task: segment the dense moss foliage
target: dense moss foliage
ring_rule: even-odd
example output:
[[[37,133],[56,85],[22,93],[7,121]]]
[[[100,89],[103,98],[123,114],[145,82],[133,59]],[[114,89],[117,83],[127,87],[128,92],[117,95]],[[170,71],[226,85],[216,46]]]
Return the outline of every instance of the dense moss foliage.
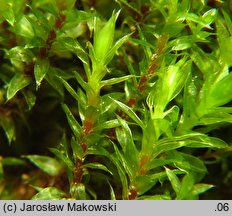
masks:
[[[232,110],[231,106],[232,94],[232,74],[230,73],[232,64],[232,1],[194,0],[100,0],[96,1],[90,0],[0,0],[0,199],[81,199],[168,200],[230,199],[232,195],[231,137]]]

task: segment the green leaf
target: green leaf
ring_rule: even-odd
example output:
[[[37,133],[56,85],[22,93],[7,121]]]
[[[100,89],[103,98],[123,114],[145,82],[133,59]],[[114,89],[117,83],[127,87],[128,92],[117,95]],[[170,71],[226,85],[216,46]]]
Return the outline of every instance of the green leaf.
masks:
[[[138,196],[139,195],[141,195],[145,193],[154,186],[156,185],[156,184],[159,180],[159,174],[161,173],[158,173],[155,177],[151,175],[140,175],[135,177],[131,183],[132,186],[136,188]]]
[[[126,6],[127,8],[131,10],[137,15],[141,17],[142,17],[142,15],[140,11],[136,9],[133,5],[127,2],[127,0],[116,0],[117,4],[118,2],[122,8]]]
[[[189,36],[181,36],[183,37],[178,37],[178,38],[170,42],[170,45],[172,45],[172,50],[179,51],[179,50],[183,50],[187,49],[191,47],[193,43],[194,42],[193,37]]]
[[[49,24],[48,20],[45,18],[43,12],[42,15],[38,16],[38,12],[37,10],[33,10],[33,15],[29,16],[27,16],[27,20],[28,20],[30,24],[33,28],[34,37],[33,38],[27,37],[30,39],[27,41],[30,41],[34,39],[36,37],[41,38],[43,42],[41,47],[45,45],[44,44],[48,37],[49,31],[51,30],[51,26]],[[44,18],[41,18],[42,17]]]
[[[128,75],[126,76],[119,77],[117,78],[113,78],[106,80],[101,81],[101,87],[109,85],[112,85],[122,82],[131,78],[135,76],[132,75]]]
[[[194,121],[197,121],[196,117],[194,116],[196,112],[196,104],[197,92],[197,88],[191,75],[189,77],[186,82],[186,84],[184,88],[183,105],[183,112],[181,120],[179,126],[181,127],[184,125],[188,127],[189,127],[190,130],[194,125],[198,124]],[[196,120],[192,119],[195,118]],[[181,129],[184,130],[186,129]]]
[[[48,187],[46,188],[45,188],[40,191],[35,195],[32,198],[32,200],[60,200],[65,196],[67,195],[61,190],[57,188],[53,187]]]
[[[12,3],[11,5],[9,2],[7,10],[3,11],[2,10],[2,15],[8,22],[11,26],[14,26],[15,22],[15,16],[14,11],[12,7]]]
[[[118,13],[113,13],[113,14],[109,20],[103,27],[104,28],[99,29],[99,24],[97,19],[95,19],[95,24],[94,31],[95,29],[94,36],[94,45],[93,45],[95,53],[95,56],[97,60],[102,62],[104,65],[106,56],[112,46],[114,38],[115,24],[120,11],[116,12]]]
[[[118,172],[122,185],[122,199],[127,200],[128,198],[128,179],[125,172],[122,167],[120,161],[119,163],[118,157],[112,156],[112,161],[115,165],[117,168]]]
[[[57,92],[62,99],[63,99],[64,95],[64,86],[63,84],[58,77],[59,76],[65,77],[65,75],[60,75],[60,73],[65,72],[59,69],[54,67],[50,67],[49,71],[50,72],[46,74],[45,78],[47,83],[49,83],[54,90],[57,91]]]
[[[123,98],[125,94],[117,92],[113,92],[113,93],[106,94],[102,96],[101,105],[101,113],[104,114],[108,112],[108,113],[112,113],[115,112],[116,107],[117,109],[117,105],[116,103],[112,103],[112,98],[117,99],[115,100],[119,100]]]
[[[34,93],[32,92],[34,91],[28,90],[23,91],[25,90],[22,91],[22,92],[26,100],[29,110],[31,110],[35,104],[36,100],[36,97]]]
[[[20,158],[10,157],[5,157],[7,158],[3,158],[2,161],[3,166],[25,166],[26,164],[25,160],[19,159]]]
[[[59,11],[57,3],[59,2],[55,3],[57,2],[53,0],[44,0],[40,1],[32,2],[35,4],[33,4],[35,8],[39,8],[52,14],[58,15]]]
[[[225,38],[221,41],[220,42],[220,46],[221,54],[223,59],[228,65],[232,65],[232,58],[230,54],[230,52],[232,48],[232,35],[231,37]]]
[[[131,41],[136,42],[134,43],[140,44],[142,45],[145,53],[145,57],[144,59],[148,60],[149,62],[152,57],[153,51],[154,49],[155,51],[155,47],[153,43],[152,45],[151,42],[147,40],[144,34],[145,32],[141,30],[140,26],[137,23],[137,26],[136,26],[138,30],[140,39],[133,39],[132,37]]]
[[[179,4],[180,11],[184,11],[188,12],[190,8],[190,3],[192,3],[188,0],[184,0],[180,2],[182,3]]]
[[[131,171],[127,165],[126,166],[127,162],[124,159],[122,154],[119,151],[116,145],[113,143],[115,150],[117,156],[111,154],[102,147],[100,146],[90,146],[87,150],[87,155],[98,155],[104,156],[110,159],[112,162],[117,168],[118,172],[122,185],[122,199],[128,199],[128,182],[127,178],[126,173],[128,174],[131,175]],[[125,171],[123,168],[123,166],[126,170],[126,172]]]
[[[207,100],[208,107],[212,107],[221,106],[231,101],[232,99],[232,75],[231,73],[225,77],[218,82],[213,85],[209,94]],[[231,41],[232,43],[232,40]]]
[[[177,106],[175,105],[172,107],[164,113],[164,116],[169,119],[170,119],[170,120],[172,124],[178,121],[179,120],[179,116],[180,108]]]
[[[87,199],[87,195],[85,185],[81,183],[73,183],[75,184],[71,185],[70,189],[70,193],[72,197],[78,200],[85,200]]]
[[[194,198],[192,193],[192,189],[194,184],[194,179],[193,175],[189,174],[186,174],[183,178],[181,182],[181,185],[180,190],[176,197],[176,200],[182,200],[187,199],[189,200]]]
[[[123,54],[124,60],[130,73],[130,74],[135,76],[136,74],[135,70],[132,64],[132,61],[129,57],[127,53],[123,50],[123,52],[122,50]],[[137,85],[136,79],[133,79],[133,80]]]
[[[123,128],[116,128],[116,135],[119,142],[122,148],[124,155],[124,157],[134,174],[139,168],[139,164],[138,151],[134,143],[131,131],[129,127],[126,122],[122,119],[118,118],[120,119],[118,119],[122,127]]]
[[[201,137],[200,137],[195,140],[190,141],[187,145],[190,147],[195,148],[217,148],[221,149],[219,148],[224,148],[228,146],[226,142],[218,138],[214,137],[203,136]]]
[[[73,171],[75,168],[73,161],[71,160],[67,154],[67,152],[65,152],[62,148],[62,150],[54,148],[50,148],[50,150],[61,162],[66,168],[66,171],[70,181],[71,180],[72,180],[73,175]]]
[[[154,173],[156,174],[142,175],[136,176],[131,183],[137,190],[138,191],[138,195],[141,195],[148,191],[151,188],[156,185],[157,182],[160,182],[161,184],[168,178],[167,175],[166,171],[161,171],[163,172]],[[182,174],[185,172],[178,170],[174,170],[172,171],[176,174]]]
[[[102,123],[98,123],[100,124],[95,126],[97,127],[94,127],[94,130],[98,130],[101,131],[103,129],[108,129],[115,128],[119,126],[120,126],[120,124],[118,120],[119,119],[112,119],[114,120],[110,120]]]
[[[110,97],[119,107],[123,112],[124,112],[132,119],[142,128],[144,128],[145,127],[143,123],[132,109],[126,105],[119,101],[115,100],[114,99]]]
[[[153,121],[150,119],[147,124],[143,131],[142,145],[141,152],[141,153],[139,154],[148,156],[152,154],[151,148],[152,150],[153,148],[153,146],[155,142],[157,139],[154,126]]]
[[[200,27],[200,29],[204,27],[210,28],[211,30],[211,28],[208,23],[204,22],[204,19],[203,18],[198,16],[194,13],[187,13],[185,18],[187,18],[185,19],[189,22],[193,22],[198,24],[198,27]],[[209,17],[206,17],[206,22],[207,20],[210,21]],[[192,30],[196,30],[194,29],[192,28]],[[193,27],[193,25],[190,26]]]
[[[207,169],[203,162],[203,161],[196,157],[192,155],[181,152],[175,151],[175,150],[167,153],[168,156],[167,159],[173,162],[175,166],[182,170],[184,170],[187,172],[191,172],[206,173],[207,171]]]
[[[82,128],[73,115],[66,104],[62,104],[62,107],[65,113],[69,124],[76,138],[79,139],[81,135],[82,131]]]
[[[133,178],[133,171],[132,164],[129,164],[125,157],[124,158],[124,154],[121,153],[116,145],[113,143],[114,148],[116,156],[117,156],[117,159],[120,163],[124,169],[123,172],[129,176],[129,178]]]
[[[203,21],[204,22],[208,25],[210,25],[215,19],[217,15],[218,10],[214,8],[212,9],[211,9],[204,13],[202,17]]]
[[[207,78],[212,75],[212,65],[216,65],[216,62],[212,62],[214,61],[210,58],[210,56],[203,52],[198,46],[194,45],[191,48],[192,51],[191,58],[193,61],[197,66],[204,76]]]
[[[78,72],[74,71],[75,77],[78,82],[85,91],[89,88],[88,84],[84,81],[82,77]]]
[[[116,196],[113,188],[111,184],[109,183],[108,182],[110,189],[110,200],[116,200]]]
[[[166,167],[165,168],[166,172],[169,180],[170,181],[173,188],[177,195],[178,195],[180,191],[181,185],[179,178],[177,176],[173,171],[174,170],[171,170]]]
[[[9,100],[15,96],[17,92],[24,88],[30,84],[32,80],[31,77],[29,77],[23,74],[18,73],[16,74],[15,74],[13,78],[11,80],[8,87],[7,92],[7,100]]]
[[[169,101],[176,97],[182,89],[191,70],[191,61],[187,61],[184,59],[180,59],[176,64],[172,66],[172,65],[168,67],[168,72],[167,74],[168,78],[166,78],[167,85],[164,87],[169,87],[170,89],[169,95],[168,98],[169,98],[168,101]]]
[[[106,149],[101,146],[90,146],[87,150],[87,155],[96,155],[100,156],[98,155],[104,156],[110,159],[111,159],[111,155],[110,154]]]
[[[61,37],[56,40],[53,45],[53,49],[59,51],[57,52],[61,52],[68,51],[74,53],[82,62],[86,70],[88,76],[90,76],[90,72],[89,59],[88,55],[86,52],[79,43],[78,41],[72,38],[68,37]]]
[[[49,21],[48,23],[48,18],[45,16],[43,11],[39,9],[31,8],[33,13],[33,16],[29,16],[28,18],[32,25],[35,32],[35,35],[41,37],[39,38],[43,38],[44,41],[46,41],[48,34],[47,36],[47,32],[49,32],[53,26],[52,25]]]
[[[225,112],[216,111],[214,112],[210,112],[199,119],[199,125],[204,125],[217,124],[226,122],[228,123],[232,123],[232,115]],[[221,108],[220,106],[219,108]]]
[[[99,163],[87,163],[83,165],[83,167],[92,169],[96,169],[106,171],[106,172],[111,174],[112,175],[113,175],[111,171],[104,165]]]
[[[107,64],[111,61],[115,54],[118,49],[128,40],[131,35],[132,34],[127,34],[129,35],[126,35],[119,39],[113,46],[109,51],[107,54],[105,62],[105,64]]]
[[[6,136],[8,140],[8,144],[10,145],[13,139],[14,141],[15,139],[15,134],[16,136],[15,131],[16,133],[15,128],[15,124],[13,120],[11,119],[13,118],[6,118],[5,116],[1,116],[0,114],[0,124],[3,128],[5,132]]]
[[[28,20],[26,16],[23,16],[18,22],[16,28],[16,30],[17,34],[22,36],[26,38],[30,38],[34,37],[34,31],[32,25]]]
[[[163,139],[156,144],[154,144],[153,157],[157,157],[160,154],[164,152],[172,150],[183,147],[184,145],[185,147],[185,143],[183,142],[176,142],[173,140],[172,142],[171,140],[168,142],[164,142],[164,139]]]
[[[139,200],[171,200],[171,199],[170,195],[153,195],[149,196],[147,195],[143,195],[145,196],[141,196],[136,199]]]
[[[175,163],[175,160],[171,159],[159,159],[153,158],[155,159],[150,160],[144,168],[148,170],[151,170],[156,168],[166,166],[164,165],[169,165]]]
[[[153,118],[163,118],[163,112],[167,104],[178,95],[184,86],[189,75],[191,71],[191,61],[186,61],[186,58],[184,58],[175,63],[176,64],[171,63],[168,67],[167,69],[164,65],[161,69],[159,78],[157,82],[150,93],[148,97],[148,102],[149,106],[151,106],[155,105],[154,107],[154,111]]]
[[[217,32],[217,36],[220,48],[220,53],[222,57],[223,61],[225,61],[226,64],[231,65],[232,59],[231,54],[230,56],[230,51],[232,47],[232,38],[231,34],[232,30],[232,26],[231,21],[229,21],[227,20],[231,18],[228,18],[226,15],[226,13],[224,13],[225,18],[227,17],[226,22],[227,26],[225,25],[225,21],[221,19],[217,19],[216,22]]]
[[[82,114],[85,109],[87,105],[87,96],[84,91],[80,88],[77,89],[77,93],[79,97],[79,99],[82,101],[78,101],[78,108],[79,106],[81,120],[83,120],[82,118]]]
[[[198,195],[207,191],[210,189],[214,188],[215,186],[213,185],[200,183],[195,185],[194,184],[192,191],[192,192],[194,195]]]
[[[83,156],[84,158],[84,153],[82,148],[79,142],[76,140],[75,139],[73,136],[71,140],[71,145],[73,153],[74,158],[75,160],[77,159],[82,160]]]
[[[165,152],[179,148],[183,147],[184,146],[194,148],[223,148],[227,147],[227,144],[222,140],[218,138],[212,137],[199,133],[189,133],[191,134],[187,134],[170,138],[164,138],[160,140],[156,143],[154,144],[153,153],[153,157],[156,157],[163,152]]]
[[[155,49],[155,46],[152,44],[146,41],[145,37],[141,35],[140,36],[141,38],[139,39],[131,38],[130,41],[136,44],[141,45],[145,48],[143,49],[146,49],[146,53],[147,57],[151,56],[152,55],[151,48],[154,49]],[[139,27],[138,25],[139,31],[140,29],[140,34],[142,34],[142,32],[140,28]]]
[[[222,10],[223,15],[225,19],[226,24],[230,33],[231,36],[232,34],[232,21],[228,13],[224,10]]]
[[[16,46],[10,49],[11,50],[6,50],[6,57],[10,59],[11,63],[20,71],[23,71],[26,67],[28,63],[32,63],[33,61],[34,55],[30,50],[25,48],[25,47],[20,46]]]
[[[164,33],[169,36],[167,39],[170,37],[170,38],[173,37],[178,37],[180,33],[185,27],[186,25],[183,23],[179,21],[181,20],[174,21],[174,20],[170,22],[165,25],[164,29]]]
[[[26,49],[30,49],[39,47],[40,48],[44,46],[44,40],[41,38],[37,37],[33,37],[30,41],[31,42],[28,42],[25,46]]]
[[[67,81],[65,81],[62,77],[58,77],[62,82],[69,93],[75,98],[77,102],[81,102],[82,100],[81,99],[74,89],[69,85]]]
[[[40,86],[41,82],[49,70],[50,64],[48,59],[47,58],[45,59],[37,59],[37,60],[34,67],[34,75],[35,75],[37,90],[39,86]]]
[[[37,155],[25,155],[27,156],[23,156],[23,157],[28,159],[39,168],[48,174],[52,176],[56,176],[60,174],[60,173],[63,168],[61,164],[55,159],[47,156]]]

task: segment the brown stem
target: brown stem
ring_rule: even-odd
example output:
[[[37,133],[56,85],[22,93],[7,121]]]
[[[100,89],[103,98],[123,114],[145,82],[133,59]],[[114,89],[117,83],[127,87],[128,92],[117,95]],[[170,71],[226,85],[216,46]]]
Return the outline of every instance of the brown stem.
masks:
[[[47,57],[48,53],[51,48],[53,41],[56,39],[57,35],[55,30],[53,28],[49,33],[48,38],[47,38],[45,47],[40,48],[39,53],[39,57],[42,59]],[[55,22],[55,26],[54,27],[58,30],[60,30],[62,27],[66,18],[66,16],[62,14],[60,14],[58,18],[57,18]]]
[[[137,190],[134,188],[133,188],[129,190],[128,197],[129,200],[135,200],[137,197]]]
[[[83,167],[82,169],[83,162],[79,159],[77,159],[76,162],[74,172],[74,183],[81,183],[83,175]]]
[[[147,171],[145,167],[150,160],[150,157],[146,155],[145,155],[141,157],[139,163],[139,168],[140,166],[139,173],[141,175],[147,174],[146,173]]]
[[[152,56],[151,61],[148,67],[147,72],[145,75],[141,76],[139,83],[136,88],[137,88],[138,91],[143,92],[146,90],[148,81],[155,73],[157,69],[161,59],[161,57],[164,52],[169,38],[167,34],[163,35],[158,38],[156,51],[154,55]],[[133,95],[132,98],[130,98],[128,102],[128,106],[132,107],[136,105],[137,101],[141,98],[136,95]]]

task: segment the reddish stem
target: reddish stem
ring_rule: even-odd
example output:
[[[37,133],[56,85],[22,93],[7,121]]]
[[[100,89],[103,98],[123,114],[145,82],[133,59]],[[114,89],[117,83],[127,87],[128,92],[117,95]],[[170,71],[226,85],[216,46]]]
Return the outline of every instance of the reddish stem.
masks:
[[[81,143],[80,144],[84,153],[87,151],[88,146],[86,142],[85,141],[81,141]]]
[[[83,174],[83,170],[82,166],[83,164],[81,160],[79,159],[76,160],[76,161],[74,173],[74,183],[81,183],[82,178]]]
[[[137,89],[142,92],[143,91],[144,91],[146,86],[147,80],[148,80],[147,75],[143,75],[140,79],[139,85],[138,85]]]
[[[63,25],[66,18],[66,16],[62,14],[61,13],[60,17],[57,18],[55,24],[55,26],[58,30],[62,28]]]
[[[84,122],[83,128],[83,132],[86,137],[89,133],[91,133],[93,128],[93,124],[92,121],[88,121],[88,120]]]
[[[144,155],[145,156],[142,156],[139,162],[139,168],[140,166],[139,174],[143,174],[142,175],[146,174],[147,170],[145,168],[146,164],[149,162],[150,158],[148,156]]]
[[[56,33],[55,30],[51,30],[48,37],[46,41],[46,43],[49,47],[50,48],[52,43],[56,37]]]
[[[46,41],[46,46],[48,47],[44,47],[40,48],[39,52],[39,56],[41,59],[46,58],[48,53],[51,48],[53,41],[56,39],[57,35],[55,30],[53,28],[49,33],[48,37]],[[62,14],[60,14],[60,16],[56,19],[55,24],[55,28],[59,30],[61,29],[63,25],[66,18],[66,16]]]
[[[133,189],[130,189],[128,195],[129,200],[135,200],[137,196],[137,190]]]
[[[134,107],[136,104],[136,99],[132,98],[131,97],[127,103],[129,107]]]

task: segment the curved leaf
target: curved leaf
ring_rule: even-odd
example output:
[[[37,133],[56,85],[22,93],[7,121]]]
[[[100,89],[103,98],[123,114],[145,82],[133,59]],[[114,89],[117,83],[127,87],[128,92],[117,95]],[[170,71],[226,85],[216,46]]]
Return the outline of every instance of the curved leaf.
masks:
[[[15,74],[13,78],[11,80],[8,87],[7,92],[7,99],[9,100],[15,96],[17,92],[24,88],[30,84],[32,80],[31,77],[27,76],[23,74],[18,73],[16,74]]]
[[[82,128],[73,115],[66,104],[62,104],[62,107],[66,115],[69,125],[77,139],[79,139],[81,135],[82,131]]]
[[[110,97],[119,107],[123,112],[124,112],[132,119],[142,128],[144,128],[144,124],[143,123],[132,109],[126,105],[119,101],[115,100],[114,99]]]
[[[88,168],[93,169],[97,169],[105,171],[111,174],[112,175],[113,175],[111,171],[104,165],[99,163],[87,163],[82,166]]]
[[[49,187],[45,188],[40,191],[35,195],[32,198],[32,200],[60,200],[66,195],[64,191],[57,189],[59,188],[52,187]]]
[[[28,159],[34,164],[42,170],[48,174],[52,176],[56,176],[60,174],[60,173],[63,168],[63,166],[55,159],[47,156],[37,155],[25,155],[27,156],[23,156],[23,157]]]

